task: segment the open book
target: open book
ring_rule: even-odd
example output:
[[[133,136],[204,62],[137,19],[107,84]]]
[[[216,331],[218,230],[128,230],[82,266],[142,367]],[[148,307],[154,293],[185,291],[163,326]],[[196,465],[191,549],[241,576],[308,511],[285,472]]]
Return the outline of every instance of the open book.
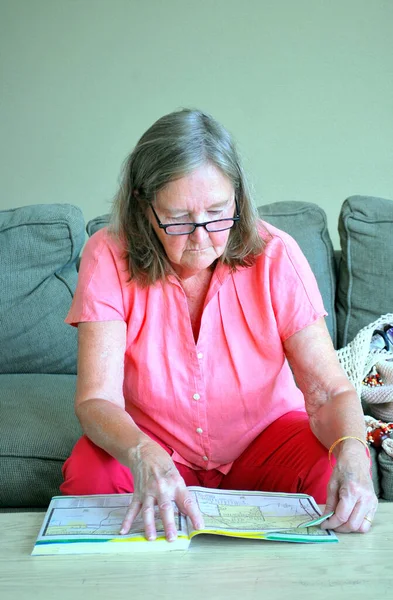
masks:
[[[156,512],[157,540],[148,542],[144,536],[143,520],[139,514],[128,534],[120,535],[119,531],[127,509],[132,499],[132,494],[53,497],[50,503],[32,553],[33,555],[52,554],[80,554],[131,553],[137,551],[186,550],[194,536],[202,534],[212,534],[242,538],[294,542],[338,542],[337,536],[331,531],[320,529],[319,524],[330,515],[321,516],[321,511],[313,498],[308,495],[224,490],[199,487],[190,487],[204,519],[205,527],[201,530],[195,530],[189,518],[180,513],[174,505],[178,536],[175,542],[166,542],[163,527],[157,507]]]

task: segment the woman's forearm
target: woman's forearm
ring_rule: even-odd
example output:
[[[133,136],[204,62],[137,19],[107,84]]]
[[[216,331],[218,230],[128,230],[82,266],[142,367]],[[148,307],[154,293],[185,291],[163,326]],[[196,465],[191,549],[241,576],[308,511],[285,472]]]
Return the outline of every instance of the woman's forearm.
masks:
[[[349,436],[354,436],[349,439],[338,444],[334,450],[334,454],[337,458],[342,453],[357,451],[367,459],[367,454],[359,441],[352,438],[357,437],[365,441],[365,429],[364,416],[360,401],[354,390],[345,390],[335,394],[327,401],[320,406],[310,417],[310,426],[313,432],[320,441],[326,448],[330,448],[335,441],[342,437]]]
[[[98,446],[107,452],[121,463],[130,467],[133,457],[144,443],[153,441],[140,430],[134,422],[129,414],[121,407],[107,400],[94,398],[83,401],[76,407],[76,414],[87,437]]]

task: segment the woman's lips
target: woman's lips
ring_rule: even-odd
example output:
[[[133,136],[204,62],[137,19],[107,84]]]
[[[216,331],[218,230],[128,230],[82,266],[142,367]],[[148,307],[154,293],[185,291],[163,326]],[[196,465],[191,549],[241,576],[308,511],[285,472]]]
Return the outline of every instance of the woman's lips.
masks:
[[[188,252],[202,252],[207,250],[210,248],[204,248],[200,249],[187,249]]]

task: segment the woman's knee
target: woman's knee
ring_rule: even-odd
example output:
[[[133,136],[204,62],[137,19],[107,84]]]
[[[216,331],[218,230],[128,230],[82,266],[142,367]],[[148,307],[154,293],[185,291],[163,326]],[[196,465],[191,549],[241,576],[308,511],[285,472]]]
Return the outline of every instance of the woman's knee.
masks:
[[[131,472],[110,455],[90,441],[86,436],[82,436],[76,444],[70,456],[65,462],[62,469],[64,482],[60,487],[62,493],[68,495],[82,495],[99,494],[122,493],[129,493],[133,491],[133,481]]]

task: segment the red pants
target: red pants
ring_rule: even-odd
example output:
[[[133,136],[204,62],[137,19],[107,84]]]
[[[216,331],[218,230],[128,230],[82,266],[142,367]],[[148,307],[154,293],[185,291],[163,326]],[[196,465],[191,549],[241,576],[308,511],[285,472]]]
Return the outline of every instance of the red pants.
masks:
[[[326,503],[327,484],[332,471],[328,461],[328,454],[326,449],[311,432],[307,415],[302,412],[293,411],[280,418],[263,431],[233,464],[228,474],[224,475],[217,470],[195,470],[179,463],[175,464],[187,486],[196,485],[212,488],[271,491],[275,492],[306,493],[312,495],[319,504]],[[84,435],[76,444],[71,455],[66,461],[63,467],[64,482],[60,488],[63,494],[74,495],[121,493],[129,493],[133,491],[133,478],[130,470],[92,442]],[[171,454],[171,450],[149,432],[145,432],[165,449]]]

